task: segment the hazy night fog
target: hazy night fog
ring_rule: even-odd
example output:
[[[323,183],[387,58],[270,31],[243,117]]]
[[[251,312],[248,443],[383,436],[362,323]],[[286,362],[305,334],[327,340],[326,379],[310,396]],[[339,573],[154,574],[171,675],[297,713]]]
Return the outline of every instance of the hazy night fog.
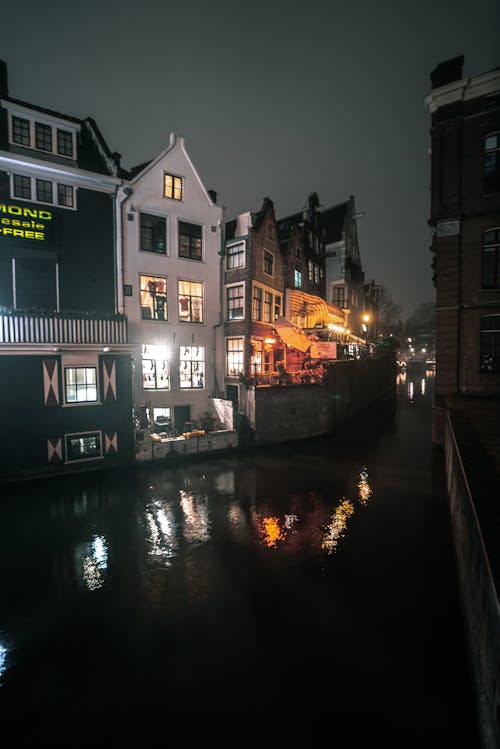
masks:
[[[273,200],[278,218],[301,209],[309,193],[316,190],[325,208],[354,196],[357,210],[366,214],[358,223],[364,277],[387,287],[407,318],[421,302],[434,301],[428,225],[430,167],[428,155],[430,120],[423,101],[430,90],[430,72],[440,61],[464,54],[464,76],[477,75],[500,65],[500,3],[496,0],[425,0],[351,1],[325,0],[239,3],[223,1],[187,0],[183,3],[121,0],[77,5],[57,0],[44,4],[28,0],[20,4],[4,4],[0,29],[0,56],[8,65],[10,97],[77,117],[94,117],[111,151],[119,151],[127,168],[153,158],[166,147],[171,130],[185,136],[187,150],[206,187],[215,190],[229,220],[242,210],[259,210],[266,195]]]

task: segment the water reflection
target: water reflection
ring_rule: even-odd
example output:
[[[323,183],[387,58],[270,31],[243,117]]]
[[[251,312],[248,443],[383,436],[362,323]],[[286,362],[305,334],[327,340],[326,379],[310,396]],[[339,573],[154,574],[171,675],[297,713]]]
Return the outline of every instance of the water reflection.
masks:
[[[175,556],[176,547],[175,522],[171,506],[167,503],[163,503],[159,500],[155,500],[147,508],[145,513],[147,533],[146,538],[147,553],[152,557],[165,559],[167,566],[170,564],[170,559]]]
[[[6,663],[8,651],[6,647],[1,643],[0,644],[0,685],[2,684],[1,679],[2,675],[6,669]]]
[[[208,513],[208,498],[206,494],[202,495],[196,495],[190,492],[180,490],[180,504],[184,517],[184,522],[183,535],[186,541],[191,543],[196,542],[204,542],[210,540],[210,525]]]
[[[90,542],[78,545],[75,549],[75,554],[77,574],[87,589],[91,591],[101,588],[104,584],[106,577],[106,572],[108,565],[108,557],[107,542],[103,536],[94,535]]]

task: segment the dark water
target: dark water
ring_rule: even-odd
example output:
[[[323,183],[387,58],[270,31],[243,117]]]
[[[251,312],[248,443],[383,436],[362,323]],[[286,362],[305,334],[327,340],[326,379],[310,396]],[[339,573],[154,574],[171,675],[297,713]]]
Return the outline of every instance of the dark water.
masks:
[[[38,746],[42,739],[71,746],[93,743],[109,732],[113,746],[124,744],[135,726],[146,745],[158,735],[161,745],[212,733],[223,743],[239,745],[253,735],[261,742],[281,745],[288,736],[308,746],[361,747],[478,747],[450,535],[441,455],[431,448],[432,374],[399,383],[397,408],[364,415],[355,425],[328,439],[165,469],[158,465],[119,474],[93,475],[2,490],[0,509],[0,717],[5,739],[11,727],[15,732],[3,746]]]

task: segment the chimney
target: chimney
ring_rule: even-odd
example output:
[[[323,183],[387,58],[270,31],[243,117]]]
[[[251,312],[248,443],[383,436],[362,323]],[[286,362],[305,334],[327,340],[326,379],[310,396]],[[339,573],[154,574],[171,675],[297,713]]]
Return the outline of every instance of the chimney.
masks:
[[[8,84],[7,67],[7,63],[0,59],[0,97],[8,97]]]
[[[207,191],[210,197],[214,204],[218,203],[217,202],[217,192],[212,189],[208,189]]]
[[[463,55],[445,61],[439,64],[431,73],[431,85],[433,89],[449,84],[462,78],[462,72],[464,60],[464,56]]]

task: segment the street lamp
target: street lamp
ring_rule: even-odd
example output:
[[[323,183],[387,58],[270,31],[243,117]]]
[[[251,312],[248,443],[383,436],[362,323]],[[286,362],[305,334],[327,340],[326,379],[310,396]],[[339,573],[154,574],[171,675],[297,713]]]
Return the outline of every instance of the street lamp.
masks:
[[[370,321],[370,315],[366,313],[362,315],[363,324],[362,322],[362,329],[365,334],[365,343],[367,346],[368,342],[368,324]]]

